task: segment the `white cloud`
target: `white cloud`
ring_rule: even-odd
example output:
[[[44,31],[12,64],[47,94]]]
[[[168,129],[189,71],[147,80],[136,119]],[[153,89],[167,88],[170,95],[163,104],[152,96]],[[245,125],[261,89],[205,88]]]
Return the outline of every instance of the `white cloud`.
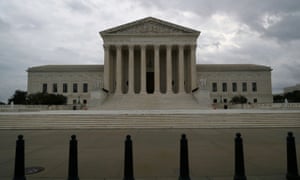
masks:
[[[16,0],[0,1],[0,70],[1,74],[0,101],[6,101],[16,88],[26,90],[27,76],[25,70],[31,66],[47,64],[94,64],[103,62],[103,55],[102,40],[97,32],[115,26],[149,16],[153,16],[168,21],[202,31],[198,40],[197,57],[197,63],[255,63],[267,65],[273,67],[273,90],[278,91],[284,87],[299,83],[299,61],[300,37],[298,31],[300,27],[300,2],[291,0],[286,1],[276,0],[268,0],[264,1],[254,0],[237,1],[231,0],[212,1],[200,0],[192,0],[188,3],[180,0],[170,1],[156,0],[148,1],[126,0],[122,1],[114,0],[108,1],[100,0],[68,0],[54,1],[42,0],[38,1],[30,0],[23,2]],[[5,77],[16,80],[8,82]]]

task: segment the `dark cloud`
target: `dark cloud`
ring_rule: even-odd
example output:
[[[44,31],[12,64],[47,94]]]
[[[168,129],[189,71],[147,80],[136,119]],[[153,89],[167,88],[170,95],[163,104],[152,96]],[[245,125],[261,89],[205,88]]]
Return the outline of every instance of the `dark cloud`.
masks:
[[[300,0],[245,0],[241,1],[231,0],[192,0],[186,1],[176,0],[172,1],[158,0],[145,1],[131,0],[121,1],[115,0],[105,1],[81,0],[47,1],[33,1],[29,0],[24,3],[14,0],[0,1],[0,70],[1,74],[0,101],[6,101],[15,89],[26,89],[27,75],[25,71],[28,67],[47,64],[93,64],[103,62],[103,56],[102,41],[99,37],[99,31],[142,18],[152,16],[202,31],[198,40],[197,57],[197,63],[250,63],[267,65],[272,67],[273,90],[277,92],[281,91],[283,87],[299,84],[300,54],[300,36],[297,31],[300,27]],[[15,80],[9,82],[3,77],[8,77]]]
[[[298,15],[288,15],[283,17],[283,19],[269,28],[265,30],[264,35],[267,37],[275,38],[281,41],[289,41],[298,40],[300,39],[300,35],[299,31],[300,27],[300,10]]]

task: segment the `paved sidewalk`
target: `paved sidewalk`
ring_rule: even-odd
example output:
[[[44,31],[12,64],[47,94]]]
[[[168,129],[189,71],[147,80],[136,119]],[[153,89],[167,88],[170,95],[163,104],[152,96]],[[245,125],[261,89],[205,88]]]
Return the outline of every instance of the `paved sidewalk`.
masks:
[[[15,142],[18,134],[24,134],[26,149],[26,167],[37,166],[41,166],[46,169],[39,173],[32,175],[28,175],[27,179],[55,180],[66,179],[68,159],[68,146],[71,134],[77,134],[79,153],[79,175],[81,180],[108,179],[122,179],[123,171],[124,140],[127,134],[131,134],[133,142],[134,160],[134,172],[137,180],[174,179],[178,179],[179,155],[179,142],[181,133],[186,133],[189,143],[190,173],[192,179],[195,180],[201,179],[206,180],[231,180],[233,175],[234,159],[234,137],[236,132],[241,132],[244,139],[244,146],[246,173],[249,180],[274,180],[285,179],[286,167],[286,147],[285,140],[288,131],[293,131],[296,138],[296,142],[300,142],[300,128],[270,128],[262,129],[147,129],[83,130],[0,130],[0,180],[12,179],[14,163],[15,147]],[[298,158],[300,154],[300,148],[297,144]]]

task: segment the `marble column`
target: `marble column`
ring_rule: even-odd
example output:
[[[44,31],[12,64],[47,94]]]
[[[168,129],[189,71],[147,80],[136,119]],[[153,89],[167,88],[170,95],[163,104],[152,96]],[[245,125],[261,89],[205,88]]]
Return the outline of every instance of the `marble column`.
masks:
[[[147,93],[146,92],[146,45],[142,45],[140,46],[141,50],[141,89],[140,93],[143,94]]]
[[[166,58],[167,66],[166,64],[167,69],[166,72],[167,70],[166,74],[167,78],[166,77],[167,81],[166,79],[167,86],[166,84],[167,90],[167,94],[171,94],[172,92],[172,64],[171,53],[172,47],[171,45],[167,45],[166,48]]]
[[[178,93],[183,93],[184,91],[184,47],[183,45],[179,45],[179,61],[178,59],[179,63],[178,61],[179,76],[179,80]]]
[[[117,45],[116,48],[117,51],[116,56],[116,88],[115,93],[117,94],[121,94],[122,92],[122,64],[121,51],[121,47],[122,49],[121,45]]]
[[[129,68],[128,66],[129,79],[128,86],[129,84],[128,90],[128,94],[134,94],[134,47],[133,45],[129,45],[128,47],[129,51]]]
[[[154,93],[160,93],[160,68],[159,53],[159,45],[154,45],[154,77],[155,75],[154,80],[155,84],[154,85]]]
[[[110,56],[109,51],[110,53],[109,46],[110,45],[103,45],[104,51],[104,81],[103,88],[109,91],[111,90],[110,87],[110,78],[111,80],[110,73],[110,62],[109,58]]]
[[[191,61],[190,65],[191,65],[190,69],[191,75],[191,91],[195,89],[196,87],[197,89],[196,76],[197,78],[196,67],[196,45],[194,44],[190,46],[191,50]]]

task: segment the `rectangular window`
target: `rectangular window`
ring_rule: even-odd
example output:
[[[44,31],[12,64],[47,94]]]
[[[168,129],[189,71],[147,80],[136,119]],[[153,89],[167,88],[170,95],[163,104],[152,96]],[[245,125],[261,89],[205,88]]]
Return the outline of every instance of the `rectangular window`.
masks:
[[[217,83],[213,82],[215,83],[212,83],[212,90],[213,92],[217,92]]]
[[[67,93],[68,92],[68,88],[67,83],[63,83],[63,93]]]
[[[252,82],[252,91],[255,92],[257,91],[257,86],[256,82]]]
[[[83,92],[86,93],[88,92],[88,85],[89,84],[85,83],[83,85]]]
[[[238,83],[234,82],[232,84],[232,90],[233,92],[237,92],[237,84]]]
[[[256,97],[255,99],[254,97],[253,102],[256,103],[258,102]]]
[[[47,84],[45,82],[42,87],[42,91],[43,93],[47,93]]]
[[[222,90],[223,92],[227,92],[227,83],[222,83]]]
[[[57,88],[57,83],[54,83],[52,89],[53,93],[57,93],[58,89]]]
[[[245,92],[247,91],[247,84],[248,83],[244,82],[242,84],[242,91]]]
[[[77,83],[74,83],[73,86],[73,93],[77,93],[78,91],[78,87]]]

